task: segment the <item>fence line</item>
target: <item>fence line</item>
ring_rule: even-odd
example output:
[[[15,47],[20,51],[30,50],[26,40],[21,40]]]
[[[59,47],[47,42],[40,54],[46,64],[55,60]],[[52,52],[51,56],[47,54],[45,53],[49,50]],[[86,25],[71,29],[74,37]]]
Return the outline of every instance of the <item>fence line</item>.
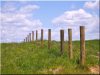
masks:
[[[85,51],[86,53],[85,48],[85,27],[84,26],[80,26],[80,64],[83,65],[85,64],[85,57],[86,59]],[[74,58],[73,57],[72,43],[72,29],[68,29],[68,54],[70,59]],[[64,51],[64,30],[60,30],[60,51],[62,55]],[[29,42],[34,41],[34,32],[33,30],[31,34],[30,32],[28,36],[27,34],[27,36],[24,40],[24,42]],[[48,29],[48,49],[51,49],[51,29]],[[41,29],[41,46],[42,48],[44,44],[43,43],[43,29]],[[36,29],[36,42],[38,39],[38,32]],[[32,36],[32,37],[31,38],[31,36]],[[32,39],[32,40],[31,41],[31,39]]]

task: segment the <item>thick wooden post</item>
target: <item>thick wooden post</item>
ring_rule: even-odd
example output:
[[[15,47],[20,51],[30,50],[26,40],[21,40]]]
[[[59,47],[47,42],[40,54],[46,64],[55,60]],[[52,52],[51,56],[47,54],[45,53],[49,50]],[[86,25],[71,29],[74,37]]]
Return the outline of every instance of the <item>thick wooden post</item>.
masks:
[[[27,40],[29,43],[29,35],[27,35]]]
[[[28,42],[31,42],[31,33],[29,33],[29,39],[30,41]]]
[[[38,31],[36,29],[36,42],[38,39]]]
[[[83,65],[85,64],[85,27],[84,26],[80,26],[80,64]]]
[[[68,45],[69,57],[71,60],[73,58],[72,45],[72,29],[68,29]]]
[[[51,47],[51,29],[48,29],[48,49],[52,48]]]
[[[43,47],[43,29],[41,29],[41,47]]]
[[[64,30],[60,30],[60,34],[61,46],[61,54],[63,54],[64,48]]]
[[[34,31],[32,31],[32,41],[34,41]]]

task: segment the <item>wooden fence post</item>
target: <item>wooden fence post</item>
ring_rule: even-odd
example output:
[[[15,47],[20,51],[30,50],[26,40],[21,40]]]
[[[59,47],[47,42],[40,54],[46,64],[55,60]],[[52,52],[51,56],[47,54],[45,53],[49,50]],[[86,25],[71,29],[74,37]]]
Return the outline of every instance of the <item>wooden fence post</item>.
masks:
[[[29,39],[31,43],[31,33],[29,33]]]
[[[72,45],[72,29],[68,29],[68,45],[69,57],[71,60],[73,58]]]
[[[29,35],[27,35],[27,40],[29,43]]]
[[[64,30],[60,30],[60,34],[61,46],[61,54],[63,54],[64,48]]]
[[[43,47],[43,29],[41,29],[41,47]]]
[[[27,36],[26,38],[26,43],[27,41]]]
[[[38,39],[38,31],[36,29],[36,42]]]
[[[34,31],[32,31],[32,41],[34,41]]]
[[[24,41],[25,43],[25,38]]]
[[[83,65],[85,64],[85,27],[84,26],[80,26],[80,64]]]
[[[51,47],[51,29],[48,29],[48,49],[52,48]]]

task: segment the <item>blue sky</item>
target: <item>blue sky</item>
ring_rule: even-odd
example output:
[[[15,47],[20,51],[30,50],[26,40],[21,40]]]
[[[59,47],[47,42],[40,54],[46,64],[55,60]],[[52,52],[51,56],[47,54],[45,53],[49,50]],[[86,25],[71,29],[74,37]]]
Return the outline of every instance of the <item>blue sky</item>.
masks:
[[[86,39],[98,39],[99,37],[99,7],[98,3],[100,2],[96,1],[98,0],[94,1],[88,0],[90,1],[1,1],[0,8],[1,8],[0,12],[1,12],[0,16],[1,20],[0,24],[1,32],[1,42],[19,42],[23,40],[31,31],[35,31],[38,30],[39,37],[37,38],[40,39],[40,30],[43,29],[44,29],[44,39],[47,39],[48,28],[52,29],[52,40],[59,40],[59,31],[60,29],[64,29],[65,33],[65,40],[67,40],[68,36],[67,32],[68,33],[67,29],[70,28],[72,29],[73,33],[73,40],[79,40],[79,26],[84,25],[86,29]]]

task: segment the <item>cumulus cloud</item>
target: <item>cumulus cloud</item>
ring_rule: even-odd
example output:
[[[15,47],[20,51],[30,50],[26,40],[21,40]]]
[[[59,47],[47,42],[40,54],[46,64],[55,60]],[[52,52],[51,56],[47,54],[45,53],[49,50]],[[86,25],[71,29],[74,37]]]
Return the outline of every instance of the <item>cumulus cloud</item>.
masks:
[[[0,14],[1,13],[0,17],[1,29],[1,42],[9,42],[22,40],[26,35],[27,34],[33,30],[39,28],[43,27],[42,26],[42,22],[38,19],[31,18],[33,17],[31,16],[34,12],[35,10],[39,9],[39,6],[35,5],[29,5],[21,6],[18,8],[15,6],[14,6],[13,2],[10,6],[9,3],[5,3],[1,8]]]
[[[19,13],[29,13],[35,10],[39,9],[39,6],[35,5],[29,5],[25,6],[21,8],[20,7]]]
[[[74,33],[74,35],[73,33],[74,38],[79,39],[79,37],[77,37],[79,34],[79,26],[82,26],[80,25],[85,26],[86,30],[86,34],[90,34],[93,33],[91,34],[99,33],[99,27],[98,29],[99,25],[99,17],[96,15],[91,14],[87,12],[83,9],[78,9],[80,10],[76,10],[68,11],[64,12],[63,14],[53,19],[52,22],[54,25],[59,25],[60,27],[68,29],[68,28],[72,28]]]
[[[84,7],[92,9],[99,8],[99,0],[95,0],[97,1],[90,1],[85,3],[84,6]]]

